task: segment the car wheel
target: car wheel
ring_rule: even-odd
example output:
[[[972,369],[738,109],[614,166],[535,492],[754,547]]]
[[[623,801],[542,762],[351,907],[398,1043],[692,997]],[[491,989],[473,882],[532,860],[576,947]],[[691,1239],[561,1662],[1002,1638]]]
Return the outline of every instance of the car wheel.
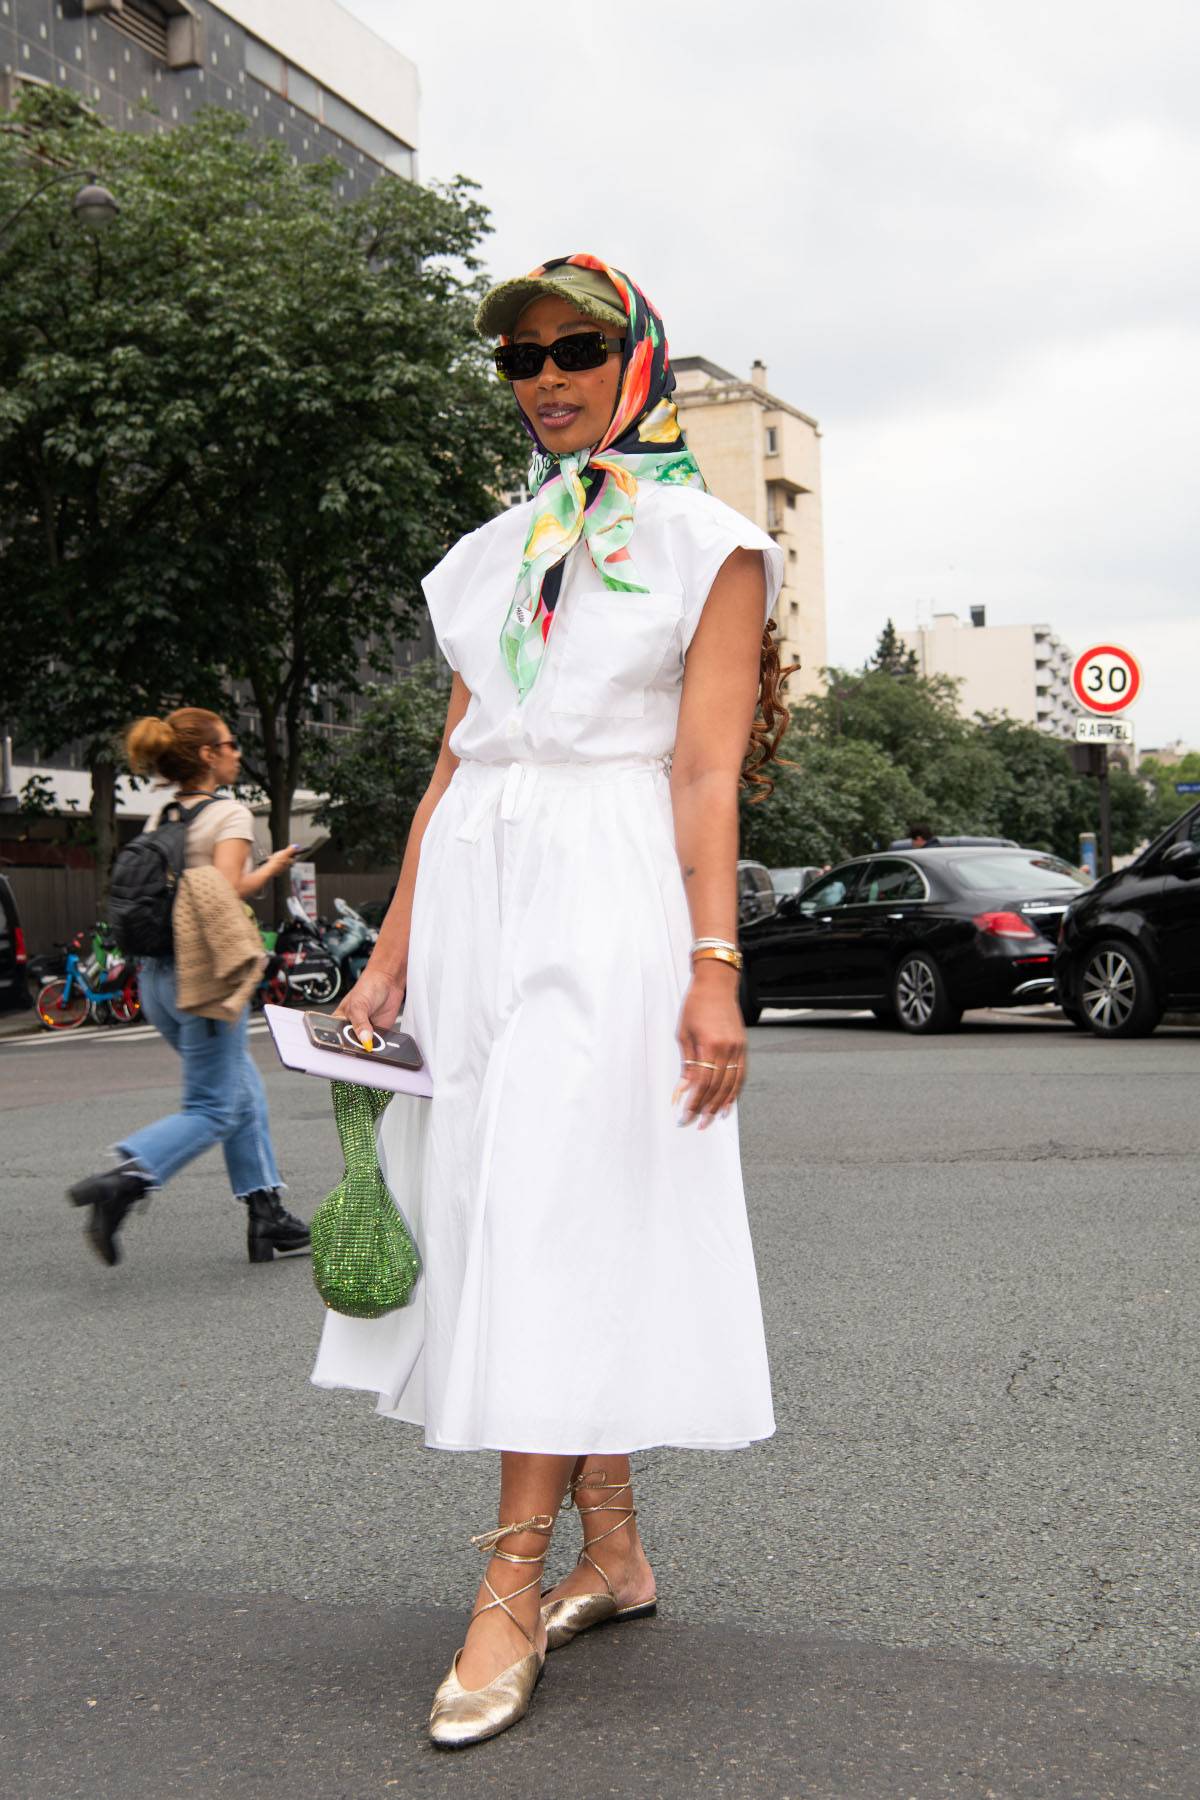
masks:
[[[1097,1035],[1110,1038],[1143,1036],[1151,1033],[1160,1021],[1162,1012],[1145,959],[1133,946],[1119,940],[1105,940],[1091,948],[1084,958],[1078,986],[1078,1003],[1086,1026]]]
[[[739,988],[739,1002],[744,1022],[747,1027],[758,1025],[761,1016],[762,1006],[755,993],[749,969],[743,967]]]
[[[942,973],[932,958],[923,952],[911,952],[903,957],[897,968],[893,983],[893,1000],[896,1019],[902,1029],[917,1034],[932,1034],[954,1029],[961,1020],[961,1008],[956,1008],[950,999]]]

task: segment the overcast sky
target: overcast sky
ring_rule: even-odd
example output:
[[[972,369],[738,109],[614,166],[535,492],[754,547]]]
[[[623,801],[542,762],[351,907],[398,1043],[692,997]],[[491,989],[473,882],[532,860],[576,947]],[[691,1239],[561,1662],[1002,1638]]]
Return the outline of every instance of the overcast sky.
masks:
[[[987,604],[989,623],[1049,622],[1074,650],[1115,638],[1142,658],[1145,687],[1133,718],[1140,745],[1200,737],[1200,509],[1196,502],[1200,398],[1200,122],[1195,95],[1200,19],[1194,0],[986,0],[657,0],[642,6],[539,7],[482,0],[342,0],[418,63],[422,85],[422,177],[465,173],[480,181],[496,227],[486,254],[499,279],[553,255],[589,249],[634,275],[664,313],[674,354],[702,354],[742,374],[761,356],[774,392],[818,418],[822,429],[830,660],[861,663],[889,613],[902,629],[924,612]]]

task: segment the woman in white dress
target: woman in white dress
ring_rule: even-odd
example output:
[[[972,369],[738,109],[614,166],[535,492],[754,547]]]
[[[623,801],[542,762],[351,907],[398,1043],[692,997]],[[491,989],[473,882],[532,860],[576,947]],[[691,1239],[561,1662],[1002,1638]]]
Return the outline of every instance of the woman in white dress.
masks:
[[[774,1431],[760,1304],[743,1195],[735,1104],[746,1075],[735,928],[739,787],[773,757],[786,719],[773,623],[783,558],[767,535],[708,494],[678,426],[663,324],[635,283],[591,256],[573,256],[491,290],[477,315],[535,445],[530,500],[460,540],[424,583],[435,633],[454,674],[441,753],[414,820],[396,892],[369,967],[342,1007],[362,1037],[402,1019],[427,1056],[434,1100],[396,1097],[382,1119],[381,1148],[389,1184],[419,1243],[424,1270],[412,1305],[370,1322],[328,1314],[313,1380],[377,1392],[381,1413],[422,1425],[430,1447],[500,1451],[499,1527],[474,1541],[491,1555],[463,1647],[434,1699],[432,1739],[455,1748],[502,1731],[525,1713],[546,1654],[594,1624],[653,1612],[656,1586],[636,1528],[628,1453],[649,1446],[739,1448]],[[540,1593],[542,1562],[564,1495],[577,1504],[585,1546],[576,1570],[547,1596]]]

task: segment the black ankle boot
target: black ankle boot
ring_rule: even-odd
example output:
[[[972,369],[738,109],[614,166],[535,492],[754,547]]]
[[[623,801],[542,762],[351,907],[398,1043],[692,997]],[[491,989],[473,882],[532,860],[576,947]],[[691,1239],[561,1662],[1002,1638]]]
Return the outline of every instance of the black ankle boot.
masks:
[[[87,1178],[68,1189],[68,1197],[75,1206],[91,1206],[91,1216],[85,1228],[85,1236],[106,1265],[115,1266],[122,1259],[117,1234],[129,1210],[148,1190],[151,1180],[131,1162],[113,1169]]]
[[[273,1255],[304,1252],[310,1249],[309,1227],[284,1208],[278,1190],[257,1190],[243,1197],[249,1213],[247,1241],[249,1261],[253,1263],[273,1260]]]

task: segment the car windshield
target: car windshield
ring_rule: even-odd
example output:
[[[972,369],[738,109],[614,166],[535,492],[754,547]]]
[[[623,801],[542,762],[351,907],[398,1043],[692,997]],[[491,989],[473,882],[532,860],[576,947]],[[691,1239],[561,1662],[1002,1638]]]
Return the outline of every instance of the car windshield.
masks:
[[[969,890],[980,892],[1008,891],[1025,895],[1035,895],[1042,892],[1060,892],[1067,887],[1087,888],[1090,884],[1088,878],[1065,862],[1049,854],[1021,852],[967,854],[951,859],[950,866],[959,883]]]
[[[784,893],[795,892],[801,887],[806,871],[803,867],[775,869],[771,871],[773,883],[777,892]]]

